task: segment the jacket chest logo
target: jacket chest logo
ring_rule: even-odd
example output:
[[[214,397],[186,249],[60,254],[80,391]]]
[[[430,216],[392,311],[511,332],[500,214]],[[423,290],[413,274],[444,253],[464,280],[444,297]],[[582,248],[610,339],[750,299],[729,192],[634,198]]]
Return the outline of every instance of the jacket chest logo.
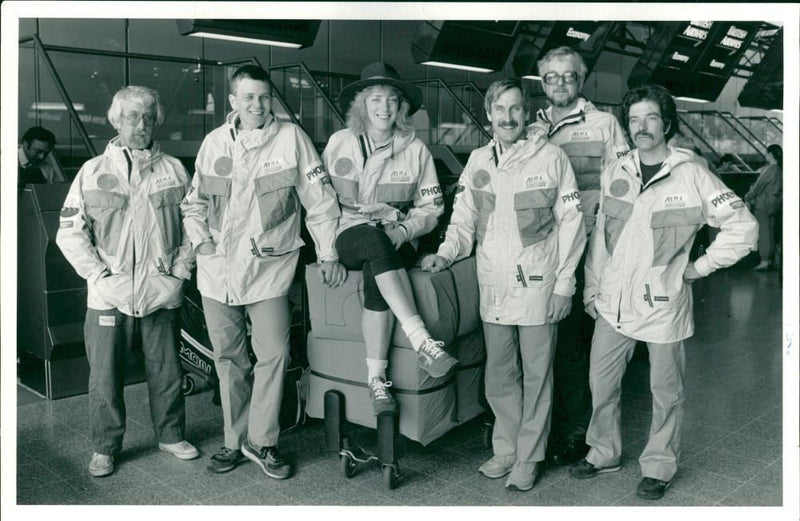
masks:
[[[334,163],[334,173],[338,176],[343,177],[349,174],[353,170],[354,164],[350,158],[342,157],[337,159]]]
[[[155,184],[158,189],[161,189],[173,186],[177,186],[176,180],[172,177],[168,175],[164,175],[159,177],[155,179]]]
[[[537,174],[526,177],[524,181],[524,188],[529,189],[545,187],[547,183],[545,176],[541,174]]]
[[[283,161],[280,159],[276,159],[272,160],[268,160],[264,162],[262,167],[264,174],[272,174],[280,171],[285,169]]]
[[[394,170],[389,173],[388,180],[391,183],[399,183],[406,184],[411,182],[411,177],[409,172],[404,170]]]
[[[230,175],[232,171],[233,161],[231,157],[227,156],[223,156],[215,160],[213,167],[214,171],[216,175],[224,177]]]
[[[687,194],[683,193],[674,194],[668,195],[664,198],[664,208],[682,208],[687,206]]]
[[[592,133],[588,130],[573,130],[569,135],[570,141],[588,141],[592,139]]]
[[[476,189],[480,189],[486,186],[490,181],[490,177],[489,173],[485,170],[481,169],[476,171],[472,175],[472,181],[473,185]]]
[[[620,198],[627,194],[630,189],[630,184],[627,180],[623,179],[616,179],[610,184],[609,189],[610,194],[615,197]]]
[[[113,174],[105,173],[100,175],[97,179],[97,185],[101,190],[110,191],[117,187],[119,183],[117,178]]]

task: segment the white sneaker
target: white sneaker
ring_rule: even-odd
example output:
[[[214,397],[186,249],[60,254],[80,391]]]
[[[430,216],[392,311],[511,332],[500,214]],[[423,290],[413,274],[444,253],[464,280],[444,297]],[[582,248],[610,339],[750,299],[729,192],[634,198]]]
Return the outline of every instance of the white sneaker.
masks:
[[[423,343],[420,347],[417,354],[417,360],[418,366],[424,370],[432,377],[437,378],[445,376],[459,361],[443,350],[444,343],[440,341],[436,341],[429,337]]]
[[[111,474],[114,470],[114,460],[113,456],[96,453],[93,453],[89,466],[89,473],[95,477],[102,477]]]
[[[478,470],[480,473],[489,478],[496,479],[506,476],[511,470],[515,462],[516,458],[513,456],[499,457],[501,456],[493,456],[492,458],[481,465]]]
[[[199,452],[193,445],[183,439],[182,441],[170,444],[159,443],[159,450],[170,453],[183,460],[189,460],[197,458],[199,456]]]
[[[534,463],[516,462],[513,467],[505,485],[506,489],[521,491],[527,491],[533,488],[538,472],[538,464]]]

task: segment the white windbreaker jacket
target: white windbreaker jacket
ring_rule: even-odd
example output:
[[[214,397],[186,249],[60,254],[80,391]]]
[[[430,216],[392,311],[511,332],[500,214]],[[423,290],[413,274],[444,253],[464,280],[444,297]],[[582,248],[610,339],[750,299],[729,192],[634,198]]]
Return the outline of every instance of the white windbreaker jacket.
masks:
[[[301,203],[306,210],[306,225],[315,243],[317,256],[320,261],[338,260],[334,247],[335,233],[340,211],[328,176],[311,141],[297,125],[270,119],[262,129],[240,130],[236,128],[237,113],[232,112],[226,123],[206,136],[198,154],[191,190],[182,203],[187,233],[194,247],[211,240],[217,251],[208,255],[198,255],[198,288],[202,295],[230,305],[243,305],[286,295],[294,276],[300,248],[305,244],[301,238]]]
[[[119,144],[118,138],[114,138],[107,146],[103,154],[86,162],[75,177],[62,208],[56,242],[77,273],[87,280],[87,307],[97,310],[117,309],[130,316],[143,316],[162,308],[176,308],[181,305],[183,280],[190,278],[195,257],[181,223],[180,203],[188,190],[190,181],[185,169],[177,159],[162,153],[156,142],[149,150],[132,150]]]
[[[695,234],[705,224],[721,229],[715,240],[693,264],[702,277],[733,264],[755,248],[758,232],[757,223],[740,198],[717,178],[697,162],[691,151],[671,147],[660,171],[643,188],[638,152],[634,150],[616,161],[603,171],[601,182],[602,197],[596,232],[592,236],[585,269],[586,279],[584,303],[594,300],[597,311],[622,334],[638,340],[657,343],[669,343],[683,340],[693,335],[692,290],[683,278]]]
[[[339,232],[360,224],[402,222],[412,240],[428,233],[436,227],[438,218],[444,211],[443,197],[432,157],[426,146],[412,134],[404,136],[396,134],[388,144],[378,149],[367,135],[357,135],[347,128],[332,135],[322,155],[341,205],[342,216],[340,220]]]
[[[595,215],[599,203],[600,177],[602,170],[608,165],[630,149],[624,132],[614,115],[597,109],[590,101],[580,98],[576,107],[571,113],[556,124],[552,124],[552,107],[537,111],[537,120],[532,126],[546,132],[550,142],[561,147],[569,157],[579,189],[584,213],[588,216]],[[587,235],[593,231],[588,226],[594,219],[586,219]]]
[[[450,223],[444,241],[438,249],[438,255],[451,262],[469,256],[477,239],[476,259],[480,294],[480,311],[483,321],[500,324],[529,326],[545,324],[551,295],[572,296],[575,291],[574,271],[582,254],[586,241],[577,185],[567,155],[558,147],[549,143],[542,133],[520,140],[504,151],[496,141],[473,151],[461,176]]]

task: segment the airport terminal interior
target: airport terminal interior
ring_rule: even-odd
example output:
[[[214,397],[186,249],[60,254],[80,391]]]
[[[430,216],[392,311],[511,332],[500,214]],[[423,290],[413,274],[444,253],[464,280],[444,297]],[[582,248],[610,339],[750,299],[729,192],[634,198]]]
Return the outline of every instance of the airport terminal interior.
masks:
[[[274,117],[300,126],[321,153],[331,135],[347,125],[338,101],[342,91],[371,62],[386,62],[422,90],[422,108],[412,116],[416,134],[431,152],[443,193],[452,195],[471,152],[493,140],[483,103],[488,85],[501,78],[520,78],[530,93],[531,117],[549,105],[537,73],[537,61],[549,50],[566,44],[579,52],[588,68],[581,95],[620,120],[622,96],[632,87],[649,82],[667,86],[676,101],[681,136],[729,188],[742,198],[768,163],[769,145],[783,145],[783,26],[770,21],[538,21],[97,19],[51,18],[19,19],[19,137],[30,127],[43,126],[56,134],[54,157],[69,181],[86,161],[102,152],[116,132],[105,117],[113,95],[123,85],[143,85],[158,91],[166,118],[155,136],[164,152],[179,159],[191,176],[202,138],[222,124],[230,110],[228,76],[241,65],[257,64],[269,72]],[[19,194],[16,504],[27,505],[608,506],[653,506],[635,494],[641,475],[638,458],[648,439],[652,410],[647,346],[636,346],[622,383],[622,470],[582,481],[571,478],[567,467],[543,462],[533,490],[519,493],[479,474],[477,468],[492,455],[490,433],[492,418],[483,395],[483,343],[479,325],[452,333],[453,342],[475,349],[475,359],[435,393],[402,396],[400,411],[413,416],[392,439],[395,475],[377,457],[356,466],[339,452],[344,441],[370,454],[386,452],[385,444],[369,421],[337,422],[316,386],[337,387],[319,376],[320,314],[346,328],[354,322],[343,299],[339,308],[310,281],[314,252],[306,248],[290,292],[292,356],[281,413],[280,447],[296,468],[291,480],[272,480],[250,461],[223,475],[207,471],[210,456],[223,446],[223,416],[215,386],[213,358],[196,289],[187,287],[181,318],[181,360],[186,401],[186,438],[200,450],[200,458],[185,462],[160,451],[152,429],[140,353],[135,346],[128,359],[127,428],[114,474],[97,479],[86,472],[92,452],[87,391],[89,369],[83,342],[87,287],[55,246],[58,216],[70,183],[21,187]],[[775,253],[768,270],[753,270],[760,261],[757,252],[688,286],[693,294],[695,333],[686,343],[684,427],[678,472],[659,506],[784,506],[783,288],[782,229],[778,218]],[[450,416],[429,429],[425,421],[441,403],[423,401],[441,392]],[[705,226],[691,248],[695,259],[711,244],[718,230]],[[435,252],[445,228],[442,224],[419,242],[426,252]],[[454,315],[463,325],[471,312],[463,300]],[[454,296],[464,291],[455,276],[449,283]],[[442,323],[450,316],[438,309]]]

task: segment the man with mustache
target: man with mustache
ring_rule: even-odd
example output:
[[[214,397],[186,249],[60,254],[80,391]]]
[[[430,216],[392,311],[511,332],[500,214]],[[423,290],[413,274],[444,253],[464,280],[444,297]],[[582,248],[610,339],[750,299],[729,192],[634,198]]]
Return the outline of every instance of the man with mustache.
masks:
[[[700,163],[692,152],[666,145],[678,129],[676,106],[669,92],[659,85],[644,85],[627,92],[622,101],[623,120],[636,148],[604,169],[600,179],[601,197],[596,231],[592,236],[586,262],[584,299],[587,313],[596,319],[590,359],[590,382],[593,410],[586,437],[590,450],[587,456],[569,469],[573,478],[584,479],[620,469],[621,447],[620,399],[622,378],[638,340],[648,344],[653,412],[649,437],[639,460],[643,477],[635,493],[642,499],[659,500],[673,481],[679,459],[684,398],[683,379],[685,364],[684,341],[694,333],[691,282],[736,262],[755,248],[758,226],[743,201]],[[721,230],[702,256],[690,263],[688,255],[695,236],[704,223]]]
[[[579,96],[588,70],[582,57],[570,47],[564,46],[549,50],[538,63],[538,70],[543,89],[550,103],[550,107],[538,111],[534,129],[545,132],[550,143],[560,146],[570,158],[580,193],[587,240],[593,231],[599,198],[599,181],[602,168],[629,150],[628,142],[620,125],[612,114],[599,110],[589,101]],[[551,434],[548,449],[550,460],[559,465],[573,464],[585,456],[588,450],[585,440],[586,429],[591,415],[591,397],[588,380],[589,352],[594,322],[584,311],[582,299],[585,252],[576,270],[577,285],[570,314],[559,323],[557,343],[554,359],[554,403]]]
[[[288,296],[301,249],[301,205],[305,208],[307,228],[315,244],[323,282],[334,287],[344,281],[347,273],[339,263],[334,247],[335,233],[340,211],[326,171],[309,137],[296,125],[277,120],[271,110],[271,85],[267,71],[255,65],[239,67],[231,76],[229,100],[232,110],[225,123],[205,137],[198,153],[192,187],[181,206],[185,215],[186,231],[197,254],[197,278],[219,381],[224,423],[224,446],[210,458],[209,471],[216,473],[228,473],[248,458],[272,479],[289,479],[293,467],[278,449],[279,417],[285,372],[290,360],[289,349],[290,322]],[[251,346],[256,359],[253,363],[248,353],[248,318],[251,325]]]
[[[103,154],[88,161],[81,168],[71,186],[62,208],[56,243],[79,275],[87,280],[87,309],[84,329],[86,353],[89,364],[89,421],[94,452],[89,465],[89,473],[96,478],[113,473],[121,449],[126,426],[124,391],[126,359],[137,331],[141,336],[141,348],[144,355],[151,417],[159,449],[185,460],[197,458],[199,451],[184,439],[185,419],[184,397],[181,392],[182,374],[178,354],[179,314],[182,298],[183,281],[190,278],[195,260],[188,237],[184,235],[179,204],[189,188],[189,177],[179,160],[163,153],[152,137],[165,118],[157,92],[146,87],[128,86],[115,93],[108,114],[108,120],[118,133],[108,144]]]
[[[495,416],[492,438],[493,457],[479,467],[479,472],[490,479],[507,476],[506,488],[523,491],[534,487],[540,462],[544,460],[549,430],[552,398],[552,359],[556,335],[556,324],[568,314],[575,285],[574,271],[586,242],[577,186],[567,155],[540,133],[528,133],[525,126],[529,111],[528,99],[520,80],[498,80],[490,86],[486,94],[485,108],[495,136],[489,144],[473,151],[461,176],[447,235],[436,254],[423,258],[422,269],[436,272],[471,254],[476,241],[477,272],[480,291],[480,312],[483,324],[487,355],[485,379],[486,397]]]

